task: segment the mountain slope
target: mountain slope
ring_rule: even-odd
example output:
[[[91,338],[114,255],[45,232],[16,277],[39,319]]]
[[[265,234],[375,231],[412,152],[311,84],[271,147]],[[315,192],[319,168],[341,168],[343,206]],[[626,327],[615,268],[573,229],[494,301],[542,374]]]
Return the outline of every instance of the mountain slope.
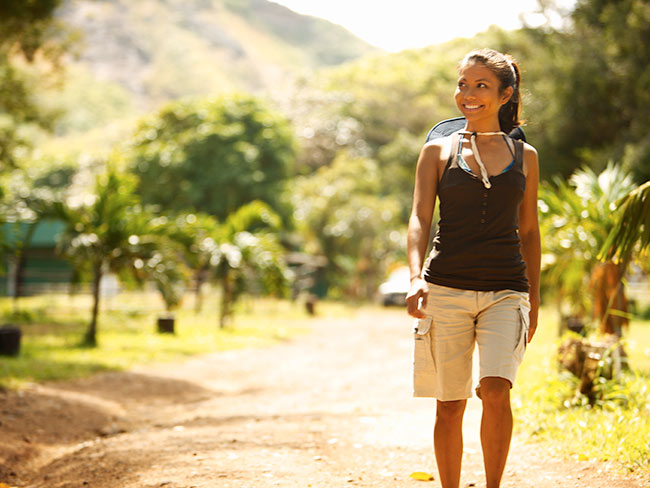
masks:
[[[377,50],[338,26],[324,20],[298,14],[284,7],[265,0],[104,0],[68,0],[59,11],[59,17],[83,33],[77,63],[100,80],[117,84],[133,95],[138,107],[151,108],[163,100],[184,96],[236,90],[257,91],[269,89],[285,81],[290,74],[315,68],[340,64]]]

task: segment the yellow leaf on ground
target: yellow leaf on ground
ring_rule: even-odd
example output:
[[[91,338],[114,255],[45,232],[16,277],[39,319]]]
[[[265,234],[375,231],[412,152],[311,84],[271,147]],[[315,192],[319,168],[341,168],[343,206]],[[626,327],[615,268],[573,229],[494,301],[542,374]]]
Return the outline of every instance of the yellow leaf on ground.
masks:
[[[434,476],[428,473],[424,472],[414,472],[409,475],[409,477],[422,481],[432,481],[434,480]]]

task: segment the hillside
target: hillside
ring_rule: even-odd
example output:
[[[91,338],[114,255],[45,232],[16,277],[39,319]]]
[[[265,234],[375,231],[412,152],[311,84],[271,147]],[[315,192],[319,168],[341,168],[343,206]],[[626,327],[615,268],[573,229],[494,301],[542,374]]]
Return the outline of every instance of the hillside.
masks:
[[[337,65],[377,50],[339,26],[318,18],[298,14],[284,7],[265,0],[101,0],[67,0],[58,13],[59,18],[80,32],[77,60],[71,61],[70,84],[76,88],[67,94],[67,103],[74,103],[74,99],[101,86],[110,91],[113,100],[120,99],[122,105],[132,103],[138,110],[155,108],[161,101],[185,96],[239,90],[256,92],[271,89],[285,82],[293,74],[321,67]],[[94,122],[86,120],[85,124],[92,126]]]

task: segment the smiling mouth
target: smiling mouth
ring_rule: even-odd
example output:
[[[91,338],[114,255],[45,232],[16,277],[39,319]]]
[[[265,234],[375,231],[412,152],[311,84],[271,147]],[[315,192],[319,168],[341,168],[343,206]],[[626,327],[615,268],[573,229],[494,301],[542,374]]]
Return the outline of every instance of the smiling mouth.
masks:
[[[467,110],[474,111],[472,110],[477,110],[483,107],[481,106],[483,105],[476,105],[464,104],[463,107]]]

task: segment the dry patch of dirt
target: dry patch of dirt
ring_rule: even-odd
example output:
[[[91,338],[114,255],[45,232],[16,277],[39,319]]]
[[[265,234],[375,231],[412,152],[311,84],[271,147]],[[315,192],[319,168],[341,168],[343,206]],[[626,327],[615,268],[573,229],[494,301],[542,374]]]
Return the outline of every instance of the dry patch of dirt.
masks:
[[[107,373],[76,381],[36,385],[18,392],[0,392],[0,481],[15,487],[50,488],[96,487],[145,488],[233,487],[242,488],[289,487],[373,487],[420,486],[408,475],[415,471],[436,472],[431,443],[434,401],[411,398],[411,322],[400,309],[379,314],[358,313],[354,318],[333,320],[313,319],[311,335],[269,348],[234,351],[195,358],[179,364],[152,366],[122,373]],[[540,445],[515,437],[502,487],[511,488],[539,487],[640,488],[648,485],[642,480],[621,474],[612,464],[561,458]],[[465,449],[462,486],[484,486],[478,427],[481,403],[475,399],[469,401],[465,422]],[[428,486],[439,486],[438,480]]]

